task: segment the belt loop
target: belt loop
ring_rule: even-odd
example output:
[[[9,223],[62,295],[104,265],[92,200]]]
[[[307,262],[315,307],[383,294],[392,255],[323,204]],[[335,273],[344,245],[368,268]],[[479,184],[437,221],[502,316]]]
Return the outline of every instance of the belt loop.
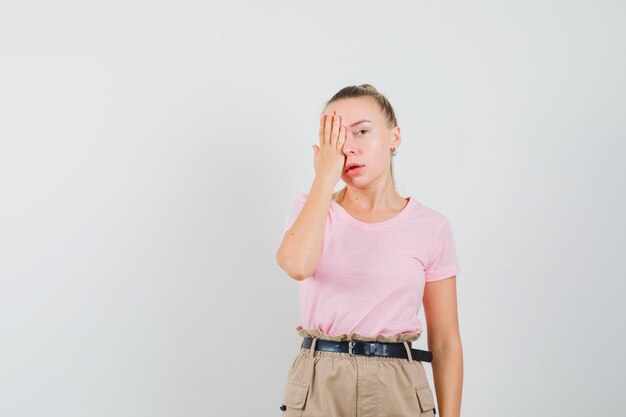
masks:
[[[310,351],[309,353],[310,357],[314,357],[316,345],[317,339],[317,337],[313,337],[312,340],[311,346],[310,347]]]
[[[409,346],[407,341],[404,341],[403,343],[405,347],[407,354],[407,356],[409,363],[412,363],[413,359],[412,358],[412,354]]]

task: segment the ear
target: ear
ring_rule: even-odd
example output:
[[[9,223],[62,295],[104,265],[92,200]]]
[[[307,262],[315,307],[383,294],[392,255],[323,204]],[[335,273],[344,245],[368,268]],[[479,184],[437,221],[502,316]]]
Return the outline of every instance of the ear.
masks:
[[[400,129],[401,128],[397,126],[392,129],[392,136],[391,138],[390,147],[397,149],[401,143]]]

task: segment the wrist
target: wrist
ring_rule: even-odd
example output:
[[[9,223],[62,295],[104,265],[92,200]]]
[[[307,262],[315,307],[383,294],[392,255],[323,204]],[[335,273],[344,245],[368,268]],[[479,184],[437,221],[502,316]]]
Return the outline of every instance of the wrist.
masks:
[[[335,181],[332,179],[328,177],[320,176],[316,176],[313,182],[314,186],[317,186],[322,188],[326,190],[330,190],[331,194],[334,189],[334,187],[337,181]]]

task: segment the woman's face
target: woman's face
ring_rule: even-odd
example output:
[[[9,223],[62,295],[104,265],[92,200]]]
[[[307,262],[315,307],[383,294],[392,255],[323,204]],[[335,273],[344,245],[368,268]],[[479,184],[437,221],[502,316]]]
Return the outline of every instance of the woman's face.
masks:
[[[399,127],[388,128],[386,119],[378,104],[370,97],[345,98],[332,103],[326,107],[325,112],[331,113],[334,111],[341,116],[341,123],[346,129],[346,135],[343,150],[346,157],[342,179],[347,184],[362,185],[373,181],[387,174],[390,169],[391,147],[397,148],[400,143]],[[349,174],[345,169],[351,163],[365,165],[355,174]]]

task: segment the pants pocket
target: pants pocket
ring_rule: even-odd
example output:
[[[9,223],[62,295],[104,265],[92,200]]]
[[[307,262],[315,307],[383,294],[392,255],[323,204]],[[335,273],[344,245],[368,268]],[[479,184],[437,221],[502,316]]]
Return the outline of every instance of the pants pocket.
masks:
[[[415,387],[416,395],[418,399],[420,406],[421,411],[423,416],[432,416],[436,413],[433,394],[430,385],[426,383]]]
[[[309,384],[289,378],[285,388],[283,402],[284,402],[283,413],[283,417],[301,417],[303,413],[308,395],[309,389]]]

